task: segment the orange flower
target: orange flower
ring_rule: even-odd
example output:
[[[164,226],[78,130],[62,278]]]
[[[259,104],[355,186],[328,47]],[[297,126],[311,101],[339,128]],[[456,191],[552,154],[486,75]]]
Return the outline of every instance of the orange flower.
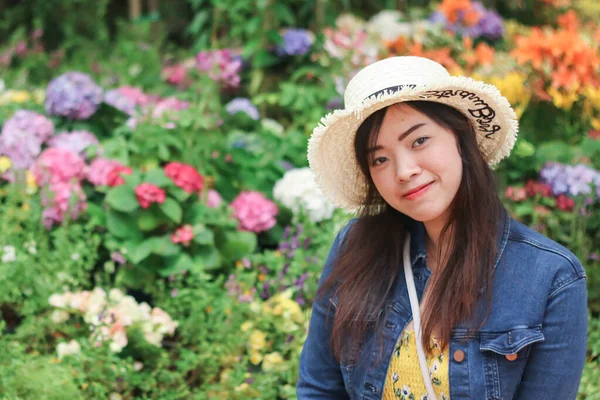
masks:
[[[421,42],[417,42],[408,46],[408,50],[409,54],[422,57],[429,58],[441,64],[450,70],[454,69],[459,68],[459,64],[454,60],[450,54],[451,50],[449,47],[445,47],[436,49],[427,50],[423,50],[423,46]]]
[[[462,12],[464,20],[467,25],[473,25],[478,23],[480,17],[476,10],[474,10],[471,0],[443,0],[441,4],[439,5],[438,10],[444,14],[450,23],[455,23],[457,20],[460,12]]]
[[[466,61],[467,67],[472,68],[479,64],[482,65],[491,65],[494,59],[494,55],[495,53],[494,49],[485,43],[481,42],[476,46],[475,50],[473,50],[473,39],[469,37],[463,37],[463,43],[465,50],[462,58]]]
[[[574,10],[570,10],[564,14],[560,15],[557,20],[558,24],[563,28],[570,31],[576,31],[579,29],[580,23],[579,19],[576,14]]]

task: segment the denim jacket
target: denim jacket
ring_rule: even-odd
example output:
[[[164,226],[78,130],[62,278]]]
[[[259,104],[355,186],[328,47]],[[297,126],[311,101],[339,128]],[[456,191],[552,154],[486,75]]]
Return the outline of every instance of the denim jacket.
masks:
[[[587,303],[586,274],[580,262],[569,250],[511,218],[505,213],[498,232],[498,253],[494,267],[493,295],[490,314],[482,328],[475,333],[460,324],[453,328],[449,345],[449,376],[451,400],[472,399],[504,400],[509,399],[575,399],[586,357],[587,329]],[[337,300],[329,295],[313,303],[308,333],[300,358],[297,394],[299,400],[314,399],[381,399],[390,359],[400,333],[411,320],[412,316],[404,274],[399,272],[391,297],[386,300],[382,315],[383,354],[380,358],[376,332],[369,332],[361,344],[359,361],[335,361],[330,350],[331,323]],[[417,222],[411,229],[411,260],[417,293],[420,301],[431,272],[426,266],[425,231],[423,223]],[[319,287],[331,272],[336,256],[352,221],[336,237],[320,278]],[[481,299],[476,308],[476,313],[487,312],[487,301]]]

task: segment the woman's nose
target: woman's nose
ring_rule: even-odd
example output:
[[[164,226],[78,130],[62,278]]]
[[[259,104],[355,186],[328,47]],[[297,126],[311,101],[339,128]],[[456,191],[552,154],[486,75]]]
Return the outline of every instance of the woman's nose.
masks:
[[[404,156],[398,159],[396,163],[396,180],[400,182],[403,181],[408,181],[414,176],[418,174],[421,170],[420,166],[413,157],[408,156]]]

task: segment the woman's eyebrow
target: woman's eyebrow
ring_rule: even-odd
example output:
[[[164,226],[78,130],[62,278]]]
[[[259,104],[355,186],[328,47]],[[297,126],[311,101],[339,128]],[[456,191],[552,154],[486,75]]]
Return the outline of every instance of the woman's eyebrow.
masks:
[[[425,125],[427,124],[425,123],[420,123],[413,126],[407,130],[399,136],[398,141],[402,141],[409,135],[416,130]],[[382,148],[382,146],[378,145],[377,146],[371,147],[367,149],[367,154],[369,154]]]

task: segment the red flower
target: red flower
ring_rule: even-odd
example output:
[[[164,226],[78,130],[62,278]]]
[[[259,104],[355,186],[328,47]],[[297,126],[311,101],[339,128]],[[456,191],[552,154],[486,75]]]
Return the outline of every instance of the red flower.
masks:
[[[529,180],[526,184],[525,188],[527,193],[527,196],[532,197],[538,194],[542,195],[544,197],[548,197],[552,196],[552,189],[550,185],[542,182],[538,182],[533,180]]]
[[[568,197],[563,194],[562,194],[556,197],[556,207],[563,211],[570,211],[574,208],[575,202],[574,200]]]
[[[588,137],[591,139],[596,140],[600,140],[600,130],[590,130],[588,133]]]
[[[135,188],[135,193],[139,203],[142,208],[147,208],[153,203],[162,203],[165,201],[166,197],[165,191],[154,185],[149,183],[142,183]]]
[[[526,188],[516,188],[512,186],[508,186],[505,192],[505,197],[513,201],[518,202],[523,201],[527,199],[527,193],[525,189]]]
[[[170,240],[175,244],[181,243],[185,246],[189,246],[190,243],[194,236],[193,229],[191,225],[184,225],[176,230],[174,234],[171,236]]]
[[[199,192],[204,188],[204,177],[198,173],[198,171],[193,167],[189,165],[177,162],[171,162],[164,167],[165,174],[179,187],[188,193]]]
[[[107,180],[107,184],[111,187],[119,186],[125,183],[125,181],[122,176],[122,174],[127,175],[131,175],[134,171],[129,167],[120,165],[115,167],[109,172]]]

